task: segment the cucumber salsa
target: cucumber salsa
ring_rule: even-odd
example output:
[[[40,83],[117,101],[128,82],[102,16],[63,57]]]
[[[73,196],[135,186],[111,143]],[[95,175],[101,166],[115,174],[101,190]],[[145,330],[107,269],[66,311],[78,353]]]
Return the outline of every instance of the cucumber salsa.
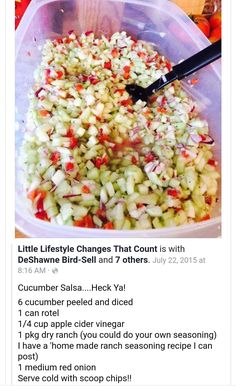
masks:
[[[103,36],[96,38],[93,32],[89,31],[78,36],[71,30],[68,36],[46,41],[42,49],[42,60],[34,75],[35,83],[29,93],[29,106],[26,130],[20,158],[24,169],[24,181],[25,191],[35,218],[56,224],[90,228],[101,228],[109,230],[149,229],[176,226],[201,221],[208,220],[217,198],[217,181],[219,177],[212,151],[214,140],[209,134],[208,123],[200,117],[197,103],[190,98],[182,88],[180,82],[176,81],[152,96],[148,103],[139,100],[135,104],[125,89],[126,84],[136,83],[144,88],[171,70],[172,64],[155,50],[151,44],[143,41],[138,41],[123,32],[115,33],[109,38]]]

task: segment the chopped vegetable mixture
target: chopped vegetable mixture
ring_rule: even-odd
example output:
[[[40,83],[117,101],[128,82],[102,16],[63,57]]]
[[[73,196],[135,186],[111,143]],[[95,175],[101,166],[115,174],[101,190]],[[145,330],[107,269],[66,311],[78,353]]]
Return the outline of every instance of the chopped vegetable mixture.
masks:
[[[171,64],[168,60],[153,49],[152,45],[132,38],[124,32],[116,33],[108,39],[104,36],[97,39],[91,31],[78,36],[71,30],[66,37],[46,41],[42,51],[42,61],[35,73],[35,84],[29,95],[30,105],[28,113],[28,122],[22,149],[22,159],[25,171],[25,187],[35,218],[57,224],[89,228],[118,229],[146,229],[176,226],[209,219],[212,208],[216,201],[218,173],[212,151],[214,141],[210,136],[207,122],[200,118],[197,105],[183,90],[180,82],[176,81],[152,96],[148,104],[140,100],[135,103],[125,89],[126,84],[134,83],[146,87],[161,76],[171,70]]]

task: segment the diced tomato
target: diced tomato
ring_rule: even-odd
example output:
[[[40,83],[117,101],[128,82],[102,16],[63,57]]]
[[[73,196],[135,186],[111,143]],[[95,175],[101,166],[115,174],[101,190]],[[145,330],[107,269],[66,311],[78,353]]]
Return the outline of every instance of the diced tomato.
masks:
[[[166,113],[167,112],[165,108],[163,107],[158,107],[157,110],[157,112],[162,113]]]
[[[69,138],[74,136],[74,130],[72,124],[67,131],[66,136],[66,137],[70,137]]]
[[[99,143],[104,143],[105,141],[109,141],[107,142],[111,141],[110,136],[108,134],[104,134],[102,129],[100,129],[99,132],[98,136],[97,136]]]
[[[89,79],[90,83],[94,85],[95,85],[101,81],[93,76],[90,76]]]
[[[84,83],[88,81],[89,77],[86,75],[82,75],[81,79],[82,77],[82,82],[84,82]]]
[[[104,165],[107,165],[109,161],[109,159],[107,154],[104,154],[102,158],[102,161]]]
[[[132,164],[137,165],[138,161],[136,157],[134,156],[132,156],[131,160]]]
[[[124,75],[124,79],[126,79],[126,80],[130,78],[130,73],[126,72],[128,73],[124,73],[123,77]]]
[[[127,98],[129,99],[123,100],[120,102],[122,106],[126,106],[125,107],[129,106],[133,104],[132,98]]]
[[[205,199],[206,204],[211,205],[212,203],[212,196],[206,196]]]
[[[83,85],[81,84],[77,84],[75,87],[78,92],[79,92],[84,89]]]
[[[132,141],[131,141],[130,145],[133,146],[137,145],[142,143],[142,139],[139,137],[136,138]]]
[[[72,39],[68,37],[68,38],[65,39],[65,43],[69,44],[74,40]]]
[[[42,197],[41,194],[37,201],[36,207],[38,212],[43,212],[44,210],[44,197]]]
[[[151,152],[150,152],[146,154],[145,157],[145,162],[150,163],[148,162],[152,162],[155,158],[155,155]]]
[[[49,221],[49,219],[46,211],[43,211],[35,213],[35,217],[41,220],[48,221]]]
[[[102,157],[98,157],[93,161],[95,165],[99,170],[102,165],[107,165],[109,161],[108,155],[106,154],[105,153]]]
[[[148,58],[146,62],[149,63],[151,63],[157,60],[158,58],[158,54],[154,55],[156,56],[152,56]]]
[[[96,168],[100,169],[101,165],[102,167],[103,161],[101,157],[97,157],[94,162],[96,167]]]
[[[78,138],[72,137],[70,139],[70,149],[74,149],[78,144]]]
[[[137,53],[140,58],[142,58],[146,57],[146,54],[143,52],[141,51]]]
[[[132,108],[128,108],[127,110],[129,113],[133,113],[134,110]]]
[[[137,205],[136,205],[138,209],[144,207],[144,204],[142,203],[137,203]]]
[[[199,220],[201,221],[206,221],[210,219],[211,218],[209,214],[206,215]]]
[[[103,228],[109,230],[115,229],[114,228],[114,226],[112,222],[109,222],[105,224]]]
[[[114,72],[112,75],[112,79],[113,77],[115,79],[117,76],[116,72],[115,74]]]
[[[168,61],[167,60],[165,64],[168,70],[169,71],[173,70],[172,69],[171,63]]]
[[[56,151],[52,153],[50,157],[50,159],[54,165],[55,164],[60,160],[60,153],[57,151]]]
[[[31,200],[32,201],[35,199],[37,190],[33,190],[27,193],[27,198]]]
[[[87,185],[83,185],[82,188],[82,193],[88,194],[89,192],[90,194],[90,189]]]
[[[189,157],[189,153],[184,149],[182,151],[181,149],[181,154],[184,158],[188,158]]]
[[[86,30],[85,35],[88,36],[93,33],[92,29],[91,31],[87,31]]]
[[[111,68],[111,61],[106,62],[104,64],[104,68],[110,70]]]
[[[119,52],[117,48],[113,48],[111,54],[113,58],[116,58],[119,54]]]
[[[58,44],[62,44],[63,42],[62,38],[57,38],[56,41]]]
[[[87,215],[85,216],[80,220],[75,221],[74,224],[75,226],[87,228],[94,228],[94,225],[93,220],[91,215]]]
[[[61,71],[56,71],[57,79],[61,79],[63,77],[64,73]]]
[[[124,70],[125,73],[129,73],[131,69],[131,67],[129,66],[124,66],[123,70]]]
[[[208,162],[208,164],[212,166],[216,166],[216,161],[213,159],[209,159]]]
[[[38,110],[39,115],[43,117],[49,117],[50,116],[50,112],[46,110]]]
[[[50,69],[46,69],[45,72],[45,76],[48,77],[50,76],[51,72],[51,70]]]
[[[176,189],[169,189],[171,188],[167,189],[167,194],[170,196],[174,197],[178,197],[180,192]]]
[[[123,95],[126,90],[125,91],[125,87],[124,89],[118,89],[114,92],[117,93],[117,92],[121,95]]]
[[[161,102],[161,106],[163,106],[167,103],[167,99],[164,95]]]
[[[203,142],[204,141],[205,141],[207,137],[205,135],[201,134],[199,134]]]
[[[67,172],[73,170],[74,168],[74,163],[71,162],[67,162],[65,165],[65,169]]]

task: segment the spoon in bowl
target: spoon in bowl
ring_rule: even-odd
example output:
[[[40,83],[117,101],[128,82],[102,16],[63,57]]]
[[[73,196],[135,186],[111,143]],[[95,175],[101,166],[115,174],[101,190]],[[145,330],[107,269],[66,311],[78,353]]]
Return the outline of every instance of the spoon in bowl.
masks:
[[[126,85],[126,89],[131,96],[134,102],[138,101],[140,99],[147,102],[149,97],[155,92],[161,89],[170,83],[176,80],[180,80],[190,75],[204,67],[213,62],[221,57],[221,40],[219,40],[187,59],[174,66],[170,72],[162,76],[157,80],[146,88],[133,84]]]

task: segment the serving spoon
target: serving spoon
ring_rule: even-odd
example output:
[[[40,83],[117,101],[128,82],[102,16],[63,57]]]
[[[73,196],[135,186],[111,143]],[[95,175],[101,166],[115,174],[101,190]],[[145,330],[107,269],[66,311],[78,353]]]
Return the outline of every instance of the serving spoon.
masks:
[[[219,40],[187,59],[174,66],[170,72],[162,76],[157,80],[150,85],[148,87],[144,88],[135,84],[126,85],[126,89],[136,103],[140,99],[143,101],[148,101],[148,98],[155,92],[161,89],[170,83],[176,80],[180,80],[190,75],[211,63],[221,57],[221,40]]]

